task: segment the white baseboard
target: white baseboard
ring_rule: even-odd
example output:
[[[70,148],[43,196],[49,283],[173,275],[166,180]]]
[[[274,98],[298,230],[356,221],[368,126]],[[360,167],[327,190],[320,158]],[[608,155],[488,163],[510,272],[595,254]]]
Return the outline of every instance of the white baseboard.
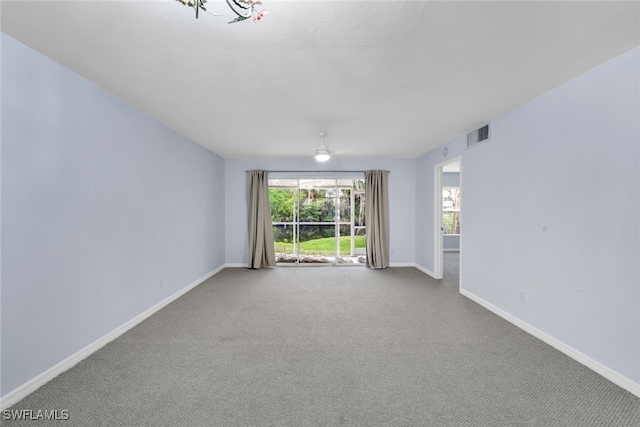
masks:
[[[464,289],[460,289],[461,294],[484,307],[490,311],[508,321],[521,329],[546,343],[599,374],[610,381],[640,398],[640,384],[635,382],[621,374],[608,367],[552,336],[542,331],[486,301],[472,293]]]
[[[414,263],[400,263],[396,262],[395,263],[391,263],[390,262],[389,267],[414,267],[417,265]]]
[[[198,279],[189,285],[158,303],[124,324],[90,344],[84,348],[29,381],[21,386],[10,392],[0,398],[0,411],[2,411],[18,402],[54,378],[72,367],[124,333],[197,286],[223,269],[226,265],[222,265],[209,273]]]
[[[418,264],[413,264],[414,267],[419,270],[433,278],[435,277],[435,273],[423,267]]]
[[[226,268],[248,268],[248,267],[247,263],[227,263],[223,265]]]

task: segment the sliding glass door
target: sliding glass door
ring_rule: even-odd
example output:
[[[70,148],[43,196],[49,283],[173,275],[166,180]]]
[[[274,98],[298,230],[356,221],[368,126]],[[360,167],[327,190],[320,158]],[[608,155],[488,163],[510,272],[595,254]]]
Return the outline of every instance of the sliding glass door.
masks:
[[[297,262],[298,252],[298,196],[298,179],[285,179],[277,180],[269,179],[271,212],[273,226],[276,257],[277,262],[283,263]]]
[[[338,179],[315,178],[311,179],[269,179],[276,257],[278,263],[313,264],[365,264],[365,237],[363,180],[353,179]]]

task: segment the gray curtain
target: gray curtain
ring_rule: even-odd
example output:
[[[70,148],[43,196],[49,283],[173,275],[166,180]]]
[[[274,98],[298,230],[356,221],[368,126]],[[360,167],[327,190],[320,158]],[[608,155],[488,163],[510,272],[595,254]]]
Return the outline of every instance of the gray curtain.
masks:
[[[248,252],[248,267],[254,269],[276,266],[273,231],[272,227],[268,180],[268,171],[264,170],[252,170],[247,172],[247,208],[249,249]]]
[[[388,178],[388,171],[374,170],[365,171],[365,194],[366,240],[367,266],[374,269],[380,269],[389,267],[389,242],[390,238],[389,225]]]

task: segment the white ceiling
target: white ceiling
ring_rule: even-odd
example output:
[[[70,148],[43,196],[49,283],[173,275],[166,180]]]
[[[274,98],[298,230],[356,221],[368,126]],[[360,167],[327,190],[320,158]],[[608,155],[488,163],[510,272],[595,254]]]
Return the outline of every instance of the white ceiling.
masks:
[[[224,0],[208,0],[208,10],[225,13],[220,17],[204,14],[197,21],[193,10],[175,1],[1,1],[1,30],[108,90],[145,113],[222,156],[227,157],[262,156],[310,157],[319,141],[317,131],[328,131],[325,142],[337,156],[414,158],[613,57],[640,44],[640,2],[483,2],[387,1],[299,1],[263,0],[269,13],[262,22],[226,24],[233,17]]]

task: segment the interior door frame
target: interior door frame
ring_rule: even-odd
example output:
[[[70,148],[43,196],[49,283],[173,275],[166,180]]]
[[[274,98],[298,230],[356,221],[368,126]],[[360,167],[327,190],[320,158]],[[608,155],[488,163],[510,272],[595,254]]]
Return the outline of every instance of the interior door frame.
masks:
[[[444,167],[456,163],[460,164],[460,185],[462,181],[462,157],[458,156],[437,164],[434,167],[434,228],[434,262],[433,271],[435,279],[443,279],[443,239],[444,241],[443,230],[444,223],[443,218],[443,202],[442,189],[443,171]],[[460,234],[460,250],[462,237]]]

